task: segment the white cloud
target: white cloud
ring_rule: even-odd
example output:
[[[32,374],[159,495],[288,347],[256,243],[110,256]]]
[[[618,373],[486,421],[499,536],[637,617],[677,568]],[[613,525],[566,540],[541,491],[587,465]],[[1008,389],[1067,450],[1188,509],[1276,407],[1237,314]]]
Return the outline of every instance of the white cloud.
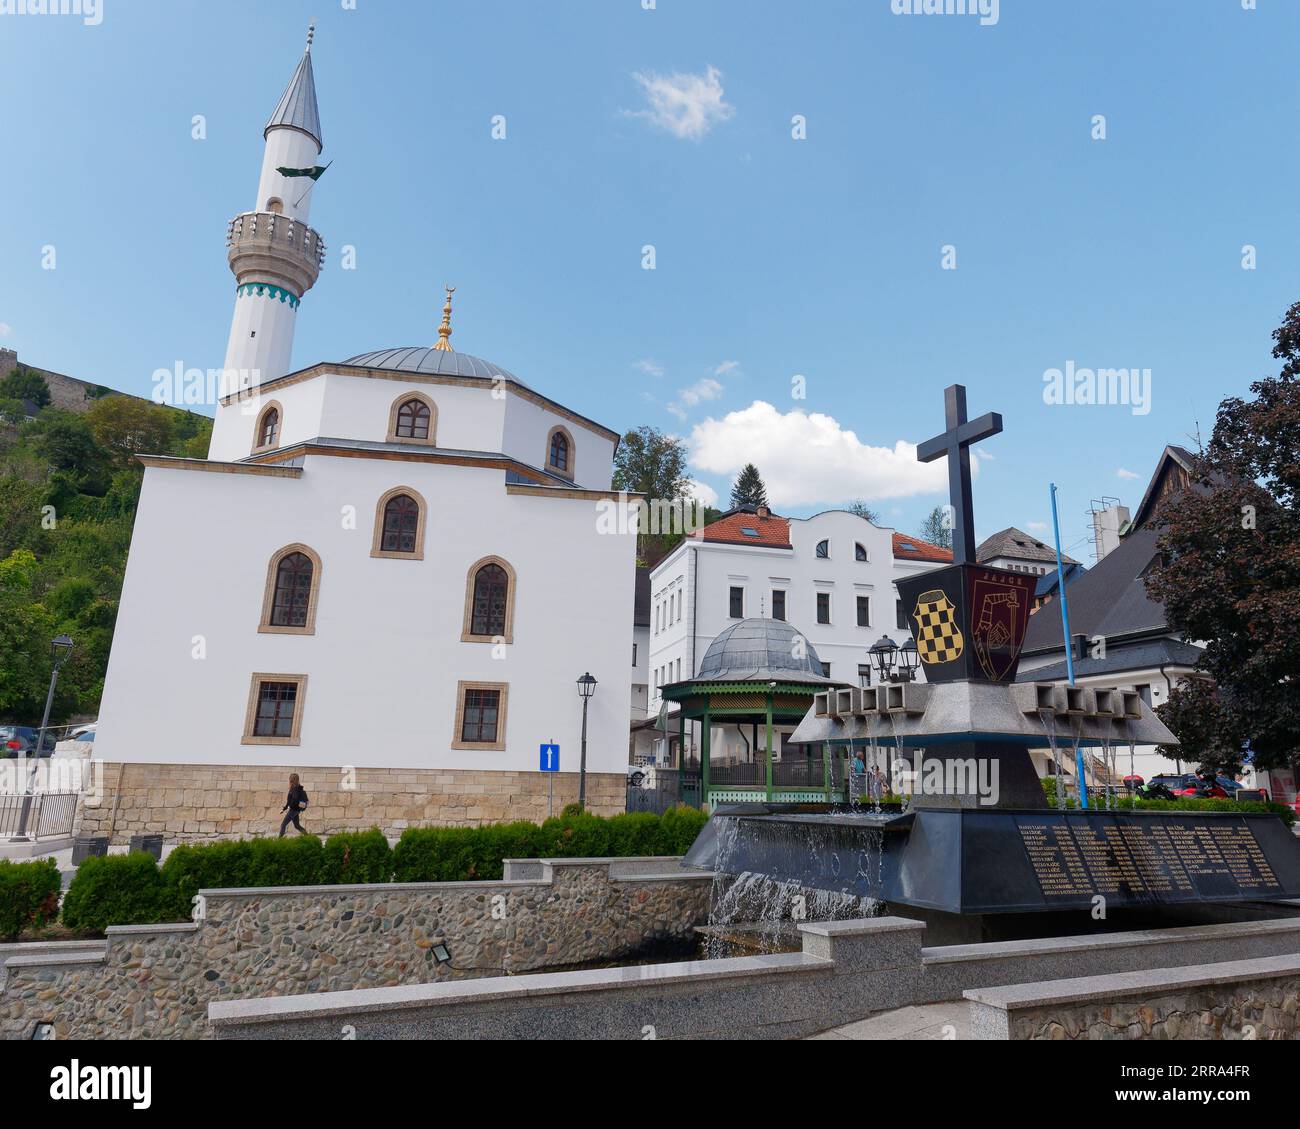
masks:
[[[634,367],[638,369],[646,374],[656,378],[663,377],[665,369],[652,359],[646,358],[635,362]]]
[[[716,490],[697,479],[691,479],[688,485],[688,494],[696,498],[706,506],[717,507],[719,496]]]
[[[707,472],[732,476],[751,460],[758,466],[773,506],[836,504],[859,498],[870,501],[944,492],[948,483],[944,459],[925,465],[916,460],[916,445],[899,439],[892,448],[866,445],[829,415],[793,410],[783,414],[766,401],[754,401],[748,408],[729,413],[721,419],[708,418],[695,426],[689,439],[691,465]]]
[[[725,101],[720,72],[710,65],[703,74],[679,74],[665,75],[637,72],[632,75],[649,101],[650,110],[630,111],[630,116],[642,118],[680,139],[699,141],[717,124],[732,118],[736,109]]]
[[[1116,473],[1118,478],[1129,480],[1138,480],[1140,475],[1122,467],[1117,469]]]
[[[724,377],[739,369],[740,362],[733,360],[727,360],[722,362],[714,368],[713,372],[715,376]]]
[[[698,406],[701,402],[716,400],[722,395],[724,388],[718,381],[706,376],[692,386],[678,390],[678,400],[668,405],[668,410],[680,420],[685,420],[686,408]]]
[[[1039,521],[1031,521],[1027,523],[1027,529],[1034,532],[1045,532],[1049,529],[1049,525],[1047,523]]]
[[[6,337],[10,335],[12,331],[12,327],[6,323],[0,322],[0,337]]]

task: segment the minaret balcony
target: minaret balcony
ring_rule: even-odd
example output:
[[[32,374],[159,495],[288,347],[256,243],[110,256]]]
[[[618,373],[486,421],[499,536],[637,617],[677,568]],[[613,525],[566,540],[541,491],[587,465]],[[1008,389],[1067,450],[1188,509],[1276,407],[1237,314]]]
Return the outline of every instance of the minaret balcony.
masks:
[[[236,217],[228,226],[226,242],[230,267],[240,285],[251,282],[261,282],[280,286],[300,297],[314,285],[324,264],[326,245],[319,233],[304,223],[283,215],[267,212],[249,212]]]

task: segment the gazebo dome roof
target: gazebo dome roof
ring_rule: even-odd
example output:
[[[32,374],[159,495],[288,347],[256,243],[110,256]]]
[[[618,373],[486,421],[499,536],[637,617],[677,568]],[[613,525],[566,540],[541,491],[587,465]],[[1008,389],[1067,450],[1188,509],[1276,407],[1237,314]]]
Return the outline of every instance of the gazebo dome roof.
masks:
[[[804,634],[785,621],[763,618],[744,619],[724,631],[712,641],[701,662],[695,681],[764,681],[803,682],[820,685],[834,685],[835,681],[822,675],[822,664],[814,647]]]

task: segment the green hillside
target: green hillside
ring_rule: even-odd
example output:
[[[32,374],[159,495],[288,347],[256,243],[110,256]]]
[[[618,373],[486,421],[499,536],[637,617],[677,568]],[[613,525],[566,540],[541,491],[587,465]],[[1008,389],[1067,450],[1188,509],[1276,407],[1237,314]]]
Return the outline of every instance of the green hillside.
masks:
[[[0,380],[0,721],[39,724],[50,677],[49,640],[64,631],[77,645],[61,676],[51,721],[98,712],[143,471],[136,453],[206,457],[212,425],[208,418],[124,395],[88,396],[84,410],[74,411],[53,404],[39,372],[20,366]]]

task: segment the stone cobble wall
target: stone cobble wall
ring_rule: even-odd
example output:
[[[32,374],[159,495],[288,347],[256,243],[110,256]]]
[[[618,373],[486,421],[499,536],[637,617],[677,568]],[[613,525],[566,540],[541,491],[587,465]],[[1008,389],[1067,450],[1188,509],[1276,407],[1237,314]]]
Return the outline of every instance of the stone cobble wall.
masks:
[[[1297,1035],[1297,1003],[1300,998],[1300,979],[1197,988],[1152,998],[1114,1001],[1068,1007],[1059,1005],[1019,1010],[1009,1018],[1010,1037],[1015,1040],[1129,1040],[1133,1039],[1224,1040],[1292,1040]]]
[[[58,1038],[208,1039],[206,1012],[209,1001],[430,983],[633,958],[649,944],[687,944],[707,917],[711,878],[707,875],[616,877],[626,862],[588,861],[552,860],[542,880],[477,883],[401,884],[280,890],[204,892],[198,924],[110,929],[105,954],[50,953],[48,959],[13,958],[0,999],[0,1039],[30,1039],[35,1022],[52,1022]],[[433,950],[445,945],[451,960],[440,963]]]
[[[114,843],[126,843],[132,834],[160,833],[177,842],[276,833],[290,772],[298,772],[312,801],[302,820],[304,829],[322,835],[379,827],[392,837],[409,826],[465,826],[520,820],[540,823],[548,816],[548,776],[554,776],[554,814],[577,800],[579,779],[576,773],[504,772],[421,769],[358,768],[345,775],[342,769],[281,766],[228,766],[132,763],[103,765],[102,797],[96,806],[81,805],[79,834],[110,835]],[[598,815],[615,815],[626,808],[626,780],[621,774],[587,774],[587,809]]]

